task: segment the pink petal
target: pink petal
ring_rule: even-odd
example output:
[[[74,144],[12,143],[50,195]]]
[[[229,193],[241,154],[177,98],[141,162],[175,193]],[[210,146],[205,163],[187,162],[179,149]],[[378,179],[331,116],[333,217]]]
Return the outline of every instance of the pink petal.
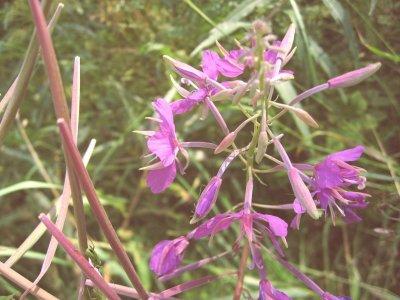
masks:
[[[176,176],[176,165],[177,164],[173,163],[172,164],[161,169],[149,171],[147,177],[147,183],[153,193],[160,193],[170,186],[171,184],[174,180]]]
[[[159,124],[161,129],[175,134],[175,128],[172,110],[169,103],[165,100],[163,98],[159,98],[154,101],[153,102],[153,106],[155,110],[158,114],[163,123]]]
[[[147,145],[150,152],[155,154],[160,160],[164,166],[170,165],[174,162],[176,154],[176,147],[173,143],[171,136],[167,135],[163,132],[158,131],[147,140]]]
[[[213,80],[217,80],[218,76],[217,62],[219,58],[218,54],[216,52],[209,50],[207,50],[203,52],[202,57],[202,63],[201,63],[203,71],[206,74]]]
[[[362,145],[361,145],[356,146],[356,147],[331,154],[326,158],[336,159],[344,161],[355,161],[359,159],[363,153],[365,149]]]

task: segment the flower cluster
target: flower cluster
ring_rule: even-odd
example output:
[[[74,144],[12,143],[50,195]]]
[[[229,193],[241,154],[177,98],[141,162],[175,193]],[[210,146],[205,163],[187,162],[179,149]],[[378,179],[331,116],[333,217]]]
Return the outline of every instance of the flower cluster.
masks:
[[[267,239],[273,247],[274,252],[282,259],[283,266],[287,267],[289,263],[285,261],[281,243],[287,245],[288,224],[280,217],[255,211],[252,204],[254,180],[266,162],[274,164],[271,170],[278,172],[285,172],[294,195],[294,200],[282,205],[268,205],[274,209],[292,210],[294,214],[290,227],[299,229],[301,215],[306,214],[317,220],[322,214],[329,215],[334,222],[337,210],[347,222],[359,221],[358,210],[367,206],[366,199],[369,195],[350,188],[364,189],[365,183],[364,170],[351,164],[361,157],[365,147],[359,146],[331,154],[317,164],[293,163],[281,142],[283,135],[275,133],[274,122],[288,111],[310,126],[319,126],[305,110],[295,105],[312,95],[323,90],[352,86],[379,70],[380,63],[371,64],[365,67],[333,78],[300,94],[288,104],[280,103],[274,95],[276,85],[294,78],[294,71],[283,69],[293,56],[296,49],[293,45],[295,34],[295,26],[291,25],[281,40],[271,33],[262,21],[257,20],[243,44],[237,43],[237,48],[229,51],[217,42],[220,54],[212,50],[205,50],[202,54],[200,70],[170,57],[164,57],[169,66],[181,77],[180,84],[173,82],[182,99],[169,103],[163,99],[157,99],[153,103],[156,116],[149,119],[158,123],[156,131],[140,131],[148,136],[147,145],[150,155],[158,161],[142,169],[148,170],[147,181],[152,193],[159,193],[167,189],[173,182],[178,171],[183,174],[190,160],[187,148],[196,147],[214,150],[214,155],[223,154],[227,155],[217,172],[200,194],[190,223],[194,224],[207,217],[216,202],[228,166],[239,157],[245,168],[246,183],[243,204],[237,209],[214,215],[187,234],[171,240],[163,240],[155,246],[151,255],[150,268],[160,278],[170,278],[185,271],[192,270],[216,259],[206,258],[196,263],[180,267],[185,251],[191,242],[214,235],[229,228],[233,223],[239,223],[241,231],[232,248],[248,247],[253,261],[252,265],[259,273],[259,299],[291,299],[286,294],[274,288],[268,278],[261,251]],[[188,113],[198,106],[202,106],[203,113],[211,113],[222,133],[221,141],[218,145],[205,141],[182,142],[177,137],[173,118]],[[216,104],[222,101],[229,102],[243,113],[244,120],[236,129],[230,130]],[[248,124],[253,124],[253,133],[248,144],[239,148],[235,142],[237,134]],[[348,299],[345,297],[336,297],[324,291],[315,284],[307,285],[323,299]],[[299,272],[293,273],[306,284],[311,280]],[[268,145],[273,145],[278,157],[266,153]],[[287,269],[293,271],[293,266]]]

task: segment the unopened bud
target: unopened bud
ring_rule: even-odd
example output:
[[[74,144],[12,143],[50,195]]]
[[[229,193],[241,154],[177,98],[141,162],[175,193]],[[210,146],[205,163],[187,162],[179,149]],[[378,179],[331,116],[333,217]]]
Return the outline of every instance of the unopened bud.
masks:
[[[296,197],[301,204],[306,210],[306,211],[313,219],[317,219],[321,216],[317,208],[309,190],[301,178],[298,170],[294,168],[290,168],[288,171],[288,177],[294,193]]]
[[[299,108],[297,108],[293,109],[293,111],[296,115],[298,117],[305,123],[310,126],[314,128],[318,128],[319,126],[318,124],[308,112],[304,110]]]
[[[194,216],[193,217],[190,222],[190,224],[196,223],[198,221],[207,215],[210,211],[215,203],[216,200],[218,195],[219,189],[222,183],[222,179],[220,177],[216,176],[210,180],[210,181],[202,192],[197,203]]]
[[[189,65],[174,59],[166,55],[162,56],[166,62],[172,66],[173,70],[183,77],[196,82],[201,82],[205,80],[206,79],[206,75],[202,72],[194,68]]]
[[[268,144],[268,136],[267,132],[263,131],[261,132],[260,132],[258,140],[257,150],[255,158],[255,161],[259,164],[263,158],[266,152]]]
[[[294,40],[295,32],[295,25],[292,23],[289,27],[280,45],[281,50],[282,51],[278,52],[278,58],[284,60],[284,59],[289,53],[292,48]]]
[[[230,132],[229,134],[225,136],[225,137],[217,147],[214,152],[216,154],[217,154],[223,151],[229,147],[234,141],[236,137],[236,133],[234,132]]]
[[[264,35],[270,32],[271,30],[267,23],[261,20],[257,20],[253,22],[253,28],[256,33],[262,35]]]
[[[345,73],[336,77],[332,78],[327,81],[329,85],[329,88],[342,88],[352,86],[359,83],[360,82],[372,75],[381,67],[381,63],[379,62],[377,63],[371,64],[365,67]]]

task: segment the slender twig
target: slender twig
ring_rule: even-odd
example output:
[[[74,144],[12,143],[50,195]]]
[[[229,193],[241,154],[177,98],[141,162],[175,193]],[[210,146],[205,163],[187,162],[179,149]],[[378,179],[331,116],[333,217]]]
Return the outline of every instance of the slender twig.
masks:
[[[143,299],[147,299],[148,296],[136,272],[136,271],[122,245],[104,209],[99,200],[92,181],[82,161],[80,154],[73,141],[71,133],[64,119],[58,120],[58,124],[65,147],[66,151],[70,155],[74,170],[79,177],[80,182],[85,192],[93,212],[99,224],[116,255],[120,261],[129,278],[136,289]]]

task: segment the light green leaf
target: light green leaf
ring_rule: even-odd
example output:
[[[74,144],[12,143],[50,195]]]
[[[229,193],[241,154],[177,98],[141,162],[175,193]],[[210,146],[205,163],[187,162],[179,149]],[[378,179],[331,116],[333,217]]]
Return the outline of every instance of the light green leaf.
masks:
[[[19,191],[23,190],[34,189],[61,189],[61,185],[53,184],[44,182],[34,181],[24,181],[13,185],[0,189],[0,197]]]

